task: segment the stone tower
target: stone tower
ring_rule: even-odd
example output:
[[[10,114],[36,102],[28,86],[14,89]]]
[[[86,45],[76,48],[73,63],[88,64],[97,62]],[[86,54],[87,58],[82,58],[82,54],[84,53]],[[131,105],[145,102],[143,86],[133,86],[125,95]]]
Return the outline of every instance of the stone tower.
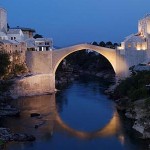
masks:
[[[5,9],[1,8],[0,9],[0,32],[5,32],[6,34],[7,30],[7,11]]]

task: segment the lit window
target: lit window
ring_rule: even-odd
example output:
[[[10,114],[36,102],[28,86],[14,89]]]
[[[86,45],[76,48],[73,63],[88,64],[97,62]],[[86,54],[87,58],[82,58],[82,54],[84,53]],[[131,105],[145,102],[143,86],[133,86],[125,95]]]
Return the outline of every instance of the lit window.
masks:
[[[128,44],[128,48],[131,48],[131,44]]]

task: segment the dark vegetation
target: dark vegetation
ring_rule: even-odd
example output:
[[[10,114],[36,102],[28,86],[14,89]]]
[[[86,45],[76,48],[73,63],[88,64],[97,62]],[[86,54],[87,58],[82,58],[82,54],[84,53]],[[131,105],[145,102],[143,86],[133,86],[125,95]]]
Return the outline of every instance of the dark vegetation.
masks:
[[[110,41],[106,42],[106,43],[103,41],[102,41],[99,43],[98,43],[94,41],[92,44],[98,46],[110,48],[114,49],[118,46],[119,46],[121,45],[117,43],[113,43]]]
[[[22,74],[26,72],[26,68],[25,68],[24,64],[15,64],[13,68],[12,74],[13,73],[15,75],[17,75]]]
[[[8,90],[9,88],[13,83],[10,79],[11,79],[26,72],[26,68],[24,64],[20,64],[18,63],[19,55],[20,54],[13,54],[13,56],[10,56],[7,52],[6,54],[3,50],[0,54],[0,94],[2,91],[2,93]],[[16,55],[18,59],[11,61],[10,60],[11,57],[14,58],[12,57],[16,58]]]
[[[39,34],[35,34],[33,38],[36,38],[34,39],[39,38],[43,38],[43,36]]]
[[[106,70],[110,70],[113,71],[113,69],[111,65],[107,59],[103,56],[98,53],[92,51],[82,50],[83,51],[78,51],[72,54],[71,54],[65,58],[65,63],[63,62],[62,61],[57,70],[58,71],[63,71],[64,69],[65,64],[69,66],[71,69],[72,67],[75,72],[76,72],[80,70],[94,72],[98,72]]]
[[[107,59],[103,56],[98,53],[91,51],[85,50],[81,50],[83,51],[78,51],[69,55],[62,61],[57,69],[56,76],[56,88],[60,89],[62,85],[62,89],[66,84],[67,83],[69,83],[75,80],[79,80],[85,78],[91,81],[92,80],[97,80],[97,82],[101,82],[102,80],[107,83],[107,86],[114,82],[114,71],[111,65]]]
[[[9,66],[11,62],[10,63],[10,59],[9,54],[5,53],[1,52],[3,53],[0,53],[0,78],[1,78],[7,74],[8,72]]]
[[[141,71],[143,72],[138,72],[134,75],[133,75],[130,77],[129,77],[122,81],[121,82],[117,87],[114,92],[114,95],[118,98],[120,98],[127,97],[133,101],[141,99],[150,97],[150,87],[146,85],[149,85],[150,83],[150,71]],[[146,102],[148,105],[150,102],[148,99]]]

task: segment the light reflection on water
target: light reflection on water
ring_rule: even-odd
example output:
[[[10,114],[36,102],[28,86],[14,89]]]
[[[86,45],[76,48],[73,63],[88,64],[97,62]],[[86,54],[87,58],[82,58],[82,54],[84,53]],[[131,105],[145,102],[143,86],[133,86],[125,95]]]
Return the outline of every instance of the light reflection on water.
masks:
[[[18,106],[22,110],[20,118],[12,118],[6,119],[2,122],[13,130],[19,132],[26,132],[34,135],[38,138],[35,142],[21,143],[20,144],[14,143],[8,145],[8,150],[40,150],[50,148],[54,150],[62,150],[60,149],[68,150],[72,149],[73,150],[84,149],[88,150],[95,149],[93,150],[102,149],[107,150],[111,149],[126,150],[134,149],[138,150],[137,145],[132,144],[125,134],[122,128],[122,124],[120,120],[119,116],[115,109],[114,103],[110,100],[108,100],[106,96],[99,92],[99,87],[96,83],[87,84],[87,85],[79,82],[75,82],[75,83],[56,95],[49,95],[30,97],[26,98],[22,98],[13,102],[13,104]],[[42,116],[31,118],[30,116],[31,113],[40,113]],[[41,124],[38,129],[33,128],[37,124]]]

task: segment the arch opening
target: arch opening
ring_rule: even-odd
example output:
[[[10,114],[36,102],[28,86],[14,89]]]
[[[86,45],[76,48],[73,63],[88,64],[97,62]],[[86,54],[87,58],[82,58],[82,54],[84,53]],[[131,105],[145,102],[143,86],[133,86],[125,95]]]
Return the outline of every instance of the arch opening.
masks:
[[[82,74],[83,71],[85,74],[99,77],[99,78],[103,76],[104,73],[106,73],[106,78],[109,76],[114,77],[115,75],[115,71],[114,67],[110,61],[103,55],[98,51],[94,50],[90,50],[83,49],[79,50],[76,50],[68,53],[62,56],[60,60],[57,63],[54,70],[55,71],[56,79],[56,83],[57,85],[57,80],[59,80],[61,76],[63,78],[64,76],[69,74],[69,73],[77,75],[76,74],[78,73]],[[68,76],[69,79],[73,77],[72,76]]]

